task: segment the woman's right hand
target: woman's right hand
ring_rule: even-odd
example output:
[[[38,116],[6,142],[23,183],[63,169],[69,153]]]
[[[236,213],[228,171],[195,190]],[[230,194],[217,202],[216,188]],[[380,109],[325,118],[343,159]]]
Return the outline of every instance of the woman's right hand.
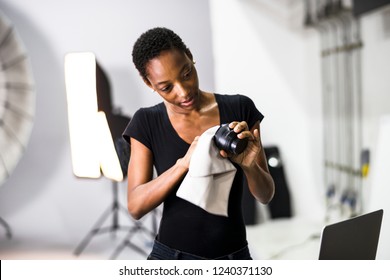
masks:
[[[141,143],[131,137],[131,154],[128,172],[128,191],[127,195],[128,199],[128,209],[133,218],[139,219],[162,203],[168,195],[174,189],[177,184],[185,175],[188,170],[192,154],[197,144],[199,137],[195,137],[184,157],[177,160],[176,164],[155,178],[153,178],[153,156],[151,151]]]
[[[196,147],[198,142],[199,136],[196,136],[192,143],[191,144],[184,157],[177,160],[177,164],[183,167],[188,171],[190,163],[191,158],[194,150],[195,150]]]

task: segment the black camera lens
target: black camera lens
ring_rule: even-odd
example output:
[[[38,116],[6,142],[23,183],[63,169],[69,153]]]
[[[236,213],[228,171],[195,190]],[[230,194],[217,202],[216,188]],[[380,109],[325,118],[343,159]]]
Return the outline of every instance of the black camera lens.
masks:
[[[237,138],[237,133],[236,133],[230,128],[229,128],[228,124],[222,124],[218,129],[215,134],[214,137],[214,141],[217,147],[222,150],[226,151],[227,153],[238,154],[242,153],[245,149],[246,148],[248,143],[248,139],[247,138],[241,139]]]

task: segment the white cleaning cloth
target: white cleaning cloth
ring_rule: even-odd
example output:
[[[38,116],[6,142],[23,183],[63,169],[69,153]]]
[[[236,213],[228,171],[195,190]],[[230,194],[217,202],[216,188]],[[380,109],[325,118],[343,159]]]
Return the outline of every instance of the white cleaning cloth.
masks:
[[[210,213],[217,215],[228,216],[228,200],[234,177],[237,171],[233,164],[227,159],[220,156],[219,149],[214,145],[213,137],[219,126],[215,126],[207,130],[199,137],[197,145],[192,155],[190,162],[189,170],[177,192],[177,196],[190,202],[202,208]]]

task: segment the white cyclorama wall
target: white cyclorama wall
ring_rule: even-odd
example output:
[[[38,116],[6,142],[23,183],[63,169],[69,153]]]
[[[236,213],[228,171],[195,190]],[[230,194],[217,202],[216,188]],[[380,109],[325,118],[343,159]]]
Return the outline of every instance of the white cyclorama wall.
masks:
[[[292,26],[285,14],[291,13],[282,5],[273,10],[269,11],[269,5],[263,5],[261,1],[246,1],[229,0],[225,1],[211,1],[212,23],[213,27],[216,91],[227,93],[239,93],[247,95],[252,98],[258,108],[265,116],[261,126],[261,136],[264,145],[275,145],[279,147],[292,199],[294,215],[317,219],[323,217],[323,205],[322,159],[321,86],[317,34],[312,30],[307,30],[300,26]]]
[[[315,30],[304,29],[293,15],[300,9],[298,1],[276,1],[258,0],[226,0],[224,1],[210,1],[214,39],[215,77],[215,86],[217,91],[224,92],[242,93],[250,96],[266,117],[261,126],[264,145],[276,145],[280,148],[285,167],[287,180],[291,191],[294,210],[296,216],[318,219],[323,214],[324,188],[322,173],[322,140],[321,69],[319,35]],[[388,230],[390,220],[386,219],[386,211],[390,212],[390,207],[384,207],[383,199],[371,199],[371,192],[379,198],[378,191],[373,189],[380,186],[381,190],[388,188],[388,182],[382,182],[385,186],[376,180],[375,185],[371,184],[372,177],[380,178],[386,174],[377,174],[376,166],[381,165],[376,160],[384,155],[376,155],[380,122],[382,117],[390,113],[390,81],[388,77],[390,70],[390,6],[361,15],[361,31],[363,44],[362,55],[363,147],[370,149],[372,169],[363,183],[363,212],[381,208],[385,209],[384,229]],[[379,248],[377,259],[390,259],[390,248]],[[390,244],[388,236],[381,235],[382,245]],[[383,193],[384,197],[390,197],[387,193]],[[386,205],[390,205],[389,198]]]
[[[366,209],[371,211],[383,208],[384,212],[382,227],[377,255],[377,259],[383,259],[390,260],[390,194],[389,159],[390,157],[389,141],[390,92],[390,81],[389,77],[390,69],[390,5],[362,16],[362,35],[364,44],[362,62],[363,90],[363,98],[364,126],[363,137],[364,145],[371,150],[371,166],[369,175],[364,185],[364,198]]]

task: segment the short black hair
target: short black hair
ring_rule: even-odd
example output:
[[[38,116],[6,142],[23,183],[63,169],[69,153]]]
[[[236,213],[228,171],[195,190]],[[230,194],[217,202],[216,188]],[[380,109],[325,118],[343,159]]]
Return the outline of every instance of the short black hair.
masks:
[[[180,37],[176,33],[171,30],[164,27],[157,27],[148,30],[141,35],[134,44],[132,54],[133,62],[136,68],[143,79],[147,81],[146,65],[150,60],[160,55],[161,52],[166,50],[175,49],[185,52],[192,60],[192,55],[190,51]]]

